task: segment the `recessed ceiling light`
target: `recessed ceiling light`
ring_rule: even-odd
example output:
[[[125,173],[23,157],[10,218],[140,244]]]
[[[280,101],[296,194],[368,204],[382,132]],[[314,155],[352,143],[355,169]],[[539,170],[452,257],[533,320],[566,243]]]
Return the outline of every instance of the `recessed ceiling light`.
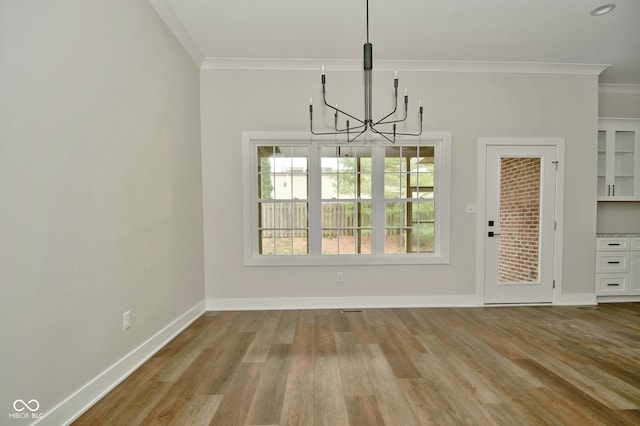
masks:
[[[604,15],[610,12],[616,7],[615,3],[611,3],[603,5],[596,7],[589,13],[593,16],[599,16]]]

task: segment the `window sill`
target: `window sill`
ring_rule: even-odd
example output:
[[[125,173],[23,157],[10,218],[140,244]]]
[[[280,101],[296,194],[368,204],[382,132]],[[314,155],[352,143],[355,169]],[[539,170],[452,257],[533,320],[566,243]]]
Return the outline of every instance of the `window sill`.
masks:
[[[311,256],[254,256],[245,258],[244,266],[347,266],[370,265],[430,265],[449,264],[450,262],[448,257],[435,253],[427,254],[409,254],[387,255],[382,256],[378,255],[333,255]]]

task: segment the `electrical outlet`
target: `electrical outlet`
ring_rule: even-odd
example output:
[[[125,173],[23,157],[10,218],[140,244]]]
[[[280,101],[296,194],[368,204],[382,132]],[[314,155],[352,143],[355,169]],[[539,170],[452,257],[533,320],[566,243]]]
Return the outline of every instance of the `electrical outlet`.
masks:
[[[337,272],[337,282],[344,282],[344,273],[342,272]]]
[[[127,311],[123,313],[123,330],[127,330],[131,328],[131,312],[129,311]]]

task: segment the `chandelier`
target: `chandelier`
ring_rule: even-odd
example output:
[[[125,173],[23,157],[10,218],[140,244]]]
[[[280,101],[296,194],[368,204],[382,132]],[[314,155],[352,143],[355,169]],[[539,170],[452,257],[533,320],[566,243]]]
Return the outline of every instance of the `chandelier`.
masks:
[[[419,111],[420,125],[418,131],[413,133],[397,132],[397,124],[405,122],[408,116],[408,92],[405,87],[403,117],[399,119],[394,118],[398,108],[398,71],[394,71],[394,106],[390,112],[375,122],[372,117],[372,89],[373,47],[369,40],[369,4],[366,0],[366,42],[363,46],[364,54],[363,62],[364,70],[364,118],[359,118],[338,108],[338,104],[332,105],[327,102],[326,95],[326,82],[325,67],[323,63],[321,70],[322,98],[323,104],[334,112],[334,129],[330,131],[315,131],[313,127],[313,101],[310,97],[309,107],[310,119],[310,127],[312,135],[346,135],[347,142],[352,142],[369,130],[373,133],[381,136],[391,143],[395,143],[396,136],[420,136],[422,132],[422,125],[423,111],[422,100],[420,100]],[[339,119],[345,119],[344,125],[339,126]]]

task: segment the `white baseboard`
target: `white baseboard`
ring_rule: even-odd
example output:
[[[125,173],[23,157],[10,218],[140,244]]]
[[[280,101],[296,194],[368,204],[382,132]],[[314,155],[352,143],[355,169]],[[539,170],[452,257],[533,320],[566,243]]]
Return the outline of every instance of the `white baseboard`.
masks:
[[[597,302],[595,293],[581,293],[577,294],[562,294],[560,304],[558,305],[569,306],[597,305]]]
[[[205,300],[190,309],[103,372],[44,415],[41,419],[33,424],[56,426],[69,424],[76,419],[132,373],[182,331],[205,312]]]
[[[634,295],[630,296],[597,296],[597,303],[619,303],[636,302],[640,302],[640,295]]]
[[[380,296],[358,297],[306,297],[278,298],[232,298],[206,299],[207,311],[259,310],[285,310],[308,309],[338,309],[371,308],[448,307],[476,307],[481,305],[477,295],[465,295],[463,296]]]

